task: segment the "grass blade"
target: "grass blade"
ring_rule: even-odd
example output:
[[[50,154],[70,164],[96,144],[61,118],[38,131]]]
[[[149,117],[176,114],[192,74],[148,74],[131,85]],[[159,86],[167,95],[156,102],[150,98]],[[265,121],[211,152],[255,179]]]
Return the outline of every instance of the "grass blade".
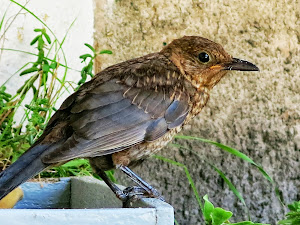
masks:
[[[223,150],[228,152],[232,154],[255,166],[261,173],[264,177],[266,179],[273,185],[275,186],[275,193],[278,199],[283,206],[285,206],[281,197],[280,194],[279,188],[277,187],[275,183],[271,177],[261,166],[256,163],[250,158],[244,154],[239,151],[235,149],[220,143],[216,142],[206,139],[191,136],[177,135],[176,134],[175,138],[189,140],[195,140],[214,145],[222,149]]]
[[[251,220],[249,210],[242,195],[231,182],[226,176],[223,172],[213,165],[211,165],[214,169],[220,176],[225,182],[228,186],[229,188],[240,201],[241,201],[245,208],[245,210],[247,214],[249,220]]]
[[[1,30],[1,29],[3,25],[4,20],[8,9],[8,7],[5,11],[0,23],[0,32]]]
[[[51,33],[57,41],[60,46],[60,48],[62,52],[63,57],[65,65],[66,65],[65,68],[65,75],[63,76],[66,76],[68,66],[67,65],[67,60],[63,49],[61,48],[62,44],[57,38],[55,34],[46,23],[45,23],[37,16],[31,11],[24,6],[17,2],[13,0],[9,0],[13,3],[19,6],[24,10],[28,12],[30,14],[46,27]],[[72,24],[75,22],[74,20]]]
[[[223,150],[228,152],[232,154],[257,167],[258,169],[268,181],[274,184],[274,182],[273,180],[263,168],[247,156],[239,151],[235,149],[217,142],[212,141],[207,139],[197,138],[199,137],[186,136],[178,135],[174,138],[189,140],[196,140],[214,145],[222,149]]]
[[[188,180],[190,184],[195,195],[197,201],[202,212],[203,214],[203,205],[200,197],[193,180],[189,172],[189,171],[185,165],[183,164],[170,159],[166,158],[162,156],[154,155],[154,157],[161,160],[169,163],[176,166],[181,167],[183,168],[186,174]]]
[[[28,54],[29,55],[38,56],[38,54],[33,53],[21,50],[6,48],[0,48],[0,50],[11,51],[22,53]],[[60,66],[64,67],[77,72],[79,72],[81,71],[67,66],[65,64],[59,63]],[[56,61],[49,58],[45,57],[46,60],[48,60],[52,62],[56,62]]]
[[[211,163],[206,159],[201,156],[196,152],[190,149],[178,144],[171,144],[172,146],[186,150],[190,152],[200,159],[202,160],[213,168],[220,176],[228,186],[229,188],[242,203],[244,205],[246,213],[247,213],[249,220],[250,218],[249,210],[242,195],[232,183],[226,176],[223,172],[214,165]]]

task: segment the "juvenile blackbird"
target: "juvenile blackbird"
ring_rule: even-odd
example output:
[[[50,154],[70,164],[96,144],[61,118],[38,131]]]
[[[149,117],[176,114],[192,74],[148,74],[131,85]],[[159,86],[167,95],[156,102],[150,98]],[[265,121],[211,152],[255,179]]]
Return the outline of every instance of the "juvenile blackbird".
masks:
[[[67,98],[56,113],[52,117],[42,135],[29,150],[24,153],[18,160],[0,174],[0,200],[19,185],[48,167],[65,163],[76,158],[88,158],[93,169],[107,184],[114,192],[118,198],[125,202],[138,196],[160,197],[157,191],[132,172],[128,167],[132,167],[138,164],[152,154],[163,148],[182,127],[198,114],[208,101],[210,91],[229,70],[252,71],[260,70],[252,63],[235,58],[226,53],[222,46],[210,40],[196,36],[187,36],[173,41],[159,52],[150,54],[123,62],[109,67],[99,73],[90,81],[82,85],[80,89]],[[109,180],[104,171],[114,168],[120,169],[139,185],[122,191]]]

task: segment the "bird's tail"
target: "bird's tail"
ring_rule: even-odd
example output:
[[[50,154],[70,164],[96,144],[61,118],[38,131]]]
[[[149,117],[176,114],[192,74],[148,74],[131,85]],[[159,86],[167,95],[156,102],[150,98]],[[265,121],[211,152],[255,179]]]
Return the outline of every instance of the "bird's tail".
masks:
[[[35,145],[30,149],[25,152],[18,160],[2,172],[0,174],[0,201],[4,197],[14,189],[21,184],[34,176],[40,172],[48,166],[42,162],[41,155],[50,145]]]

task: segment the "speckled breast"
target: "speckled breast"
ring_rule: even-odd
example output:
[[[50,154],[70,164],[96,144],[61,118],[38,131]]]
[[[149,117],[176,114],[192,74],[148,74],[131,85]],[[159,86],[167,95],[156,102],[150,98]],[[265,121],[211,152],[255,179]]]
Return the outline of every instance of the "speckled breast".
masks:
[[[132,164],[135,164],[136,161],[140,161],[145,159],[149,157],[150,155],[154,154],[160,150],[168,144],[177,133],[181,131],[182,127],[182,125],[171,130],[163,136],[156,140],[152,142],[148,142],[134,146],[126,150],[120,152],[114,153],[112,157],[115,166],[116,165],[123,165],[128,166]]]

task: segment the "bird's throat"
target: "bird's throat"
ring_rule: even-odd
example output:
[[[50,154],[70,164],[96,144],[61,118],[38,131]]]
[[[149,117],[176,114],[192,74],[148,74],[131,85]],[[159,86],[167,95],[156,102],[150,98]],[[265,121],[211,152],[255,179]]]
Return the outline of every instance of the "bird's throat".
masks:
[[[200,113],[202,109],[207,103],[209,99],[209,89],[205,87],[200,87],[202,88],[198,88],[196,92],[195,92],[193,96],[191,96],[191,101],[192,103],[190,112],[186,119],[184,124],[186,124],[194,117]]]

